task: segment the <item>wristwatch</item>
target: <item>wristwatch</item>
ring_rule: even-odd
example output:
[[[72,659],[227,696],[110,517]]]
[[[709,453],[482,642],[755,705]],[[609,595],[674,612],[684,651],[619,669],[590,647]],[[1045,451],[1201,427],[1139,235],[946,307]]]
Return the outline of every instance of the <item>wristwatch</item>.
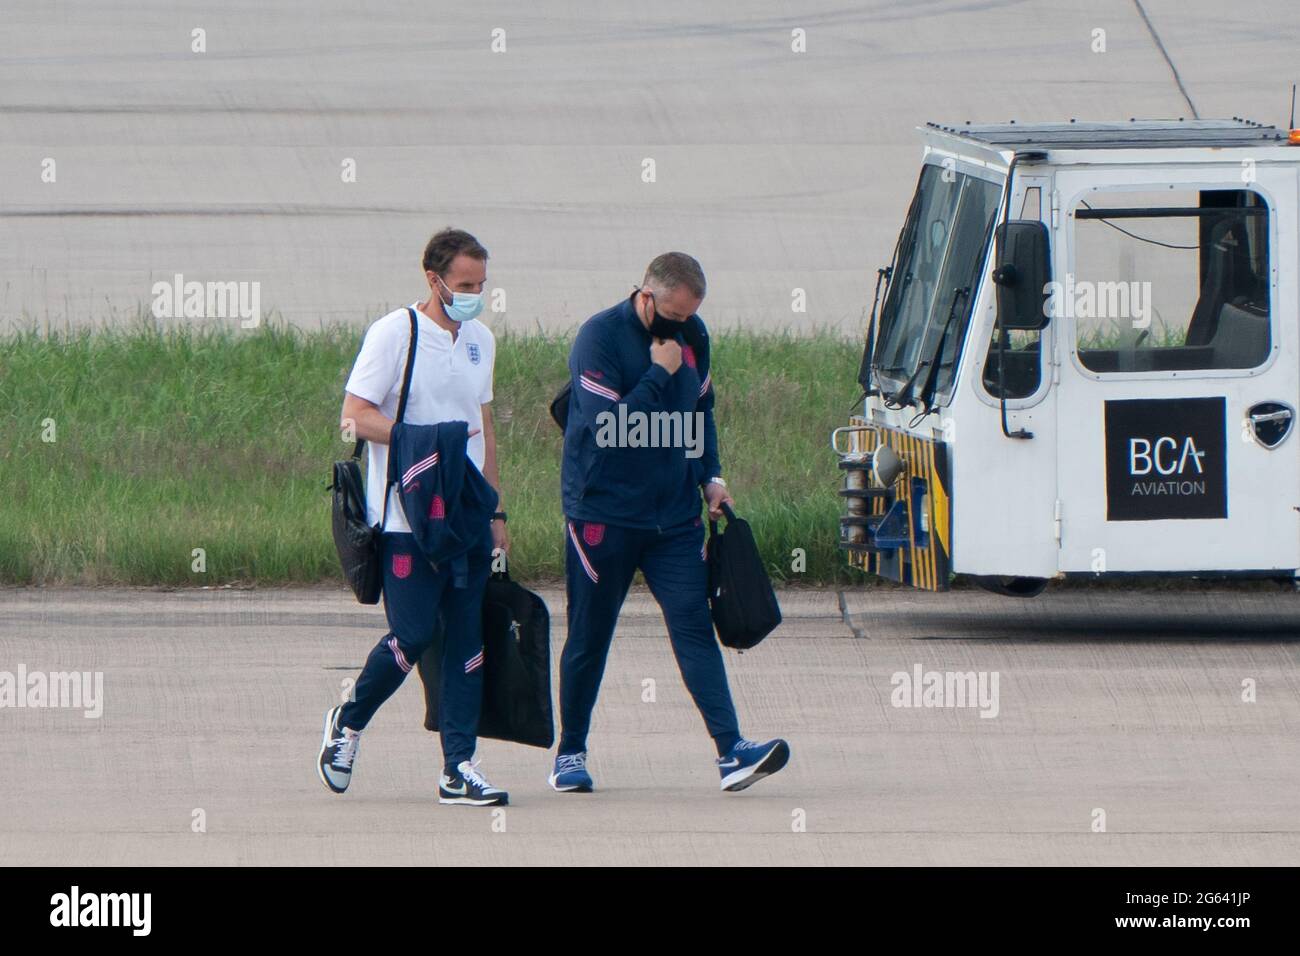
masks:
[[[507,523],[507,513],[503,511],[498,511],[493,513],[491,521],[501,520],[503,523]]]
[[[714,476],[708,479],[706,483],[717,484],[725,489],[727,485],[723,478]]]

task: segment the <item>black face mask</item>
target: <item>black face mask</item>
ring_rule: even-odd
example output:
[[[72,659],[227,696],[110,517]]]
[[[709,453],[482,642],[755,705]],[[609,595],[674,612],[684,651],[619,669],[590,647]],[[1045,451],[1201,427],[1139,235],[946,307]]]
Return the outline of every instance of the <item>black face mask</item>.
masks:
[[[673,321],[662,316],[654,306],[653,294],[650,294],[651,305],[654,310],[652,319],[647,329],[650,335],[655,338],[669,340],[674,340],[678,334],[684,331],[685,323]],[[645,292],[641,287],[634,287],[634,293]]]
[[[676,335],[681,331],[683,323],[673,321],[665,318],[656,311],[648,328],[649,333],[653,337],[663,339],[675,339]]]

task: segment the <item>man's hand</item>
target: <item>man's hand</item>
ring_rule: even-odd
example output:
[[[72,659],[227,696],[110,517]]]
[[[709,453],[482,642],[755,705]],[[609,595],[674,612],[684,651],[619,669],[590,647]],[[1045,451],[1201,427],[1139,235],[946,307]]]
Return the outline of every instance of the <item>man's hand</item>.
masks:
[[[675,339],[655,339],[650,348],[652,362],[661,366],[672,376],[681,366],[682,359],[681,346]]]
[[[350,442],[360,440],[383,445],[388,444],[393,421],[383,414],[377,405],[350,393],[345,393],[340,425],[343,439]]]
[[[507,529],[507,525],[505,521],[497,519],[491,522],[491,530],[492,532],[494,555],[497,549],[508,555],[510,548],[509,534]]]
[[[722,507],[724,503],[734,508],[735,501],[724,486],[711,482],[704,486],[704,492],[707,505],[709,518],[715,521],[723,517]]]

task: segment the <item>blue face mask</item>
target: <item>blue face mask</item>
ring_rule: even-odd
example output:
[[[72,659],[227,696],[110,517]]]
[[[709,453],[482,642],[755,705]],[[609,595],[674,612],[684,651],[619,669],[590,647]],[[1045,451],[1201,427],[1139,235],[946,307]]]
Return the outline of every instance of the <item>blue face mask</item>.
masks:
[[[459,323],[476,318],[481,313],[483,306],[483,293],[472,293],[452,292],[438,276],[438,281],[452,296],[452,304],[441,303],[445,314],[449,320]]]

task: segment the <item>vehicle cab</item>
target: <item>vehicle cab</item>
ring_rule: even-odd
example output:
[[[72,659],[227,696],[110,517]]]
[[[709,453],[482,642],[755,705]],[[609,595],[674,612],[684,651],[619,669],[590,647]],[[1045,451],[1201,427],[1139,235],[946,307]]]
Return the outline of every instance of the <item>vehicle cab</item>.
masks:
[[[956,572],[1003,593],[1034,594],[1054,576],[1147,574],[1295,576],[1300,564],[1300,442],[1291,438],[1300,390],[1299,135],[1243,119],[945,126],[926,124],[920,176],[890,263],[881,269],[858,380],[863,389],[861,412],[831,436],[843,476],[840,544],[852,565],[912,586],[941,591]]]

